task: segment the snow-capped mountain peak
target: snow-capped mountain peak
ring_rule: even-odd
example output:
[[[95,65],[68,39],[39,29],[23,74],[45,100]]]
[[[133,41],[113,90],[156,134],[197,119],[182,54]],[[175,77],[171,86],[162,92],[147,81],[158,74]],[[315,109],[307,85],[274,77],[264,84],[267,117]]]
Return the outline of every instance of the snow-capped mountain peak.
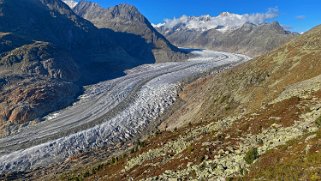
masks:
[[[232,13],[227,12],[223,12],[218,16],[225,17],[223,16],[228,16]]]
[[[77,1],[73,0],[64,0],[62,1],[70,7],[70,8],[74,8],[78,3]]]
[[[168,29],[168,31],[188,30],[205,31],[212,29],[215,29],[222,32],[230,31],[239,28],[246,23],[252,23],[257,25],[264,23],[268,19],[275,18],[278,14],[278,9],[269,9],[266,13],[246,14],[236,14],[228,12],[223,12],[216,16],[205,15],[201,16],[188,16],[184,15],[178,18],[169,19],[165,19],[163,23],[156,24],[154,27],[159,28]]]

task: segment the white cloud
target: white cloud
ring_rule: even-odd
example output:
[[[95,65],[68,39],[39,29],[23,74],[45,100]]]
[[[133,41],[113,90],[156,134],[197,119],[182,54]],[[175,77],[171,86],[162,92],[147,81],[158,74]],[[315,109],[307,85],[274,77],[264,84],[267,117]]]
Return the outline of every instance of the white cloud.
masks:
[[[166,28],[175,30],[183,28],[187,29],[206,30],[215,28],[219,29],[223,27],[223,30],[236,28],[241,26],[245,23],[261,24],[267,21],[266,20],[274,18],[278,16],[278,8],[270,8],[266,13],[246,14],[236,14],[225,12],[217,16],[213,16],[207,15],[197,17],[193,16],[188,16],[184,15],[179,18],[165,19],[163,23],[154,26],[158,27],[162,26]]]
[[[300,16],[296,16],[296,19],[301,20],[305,19],[307,17],[303,15],[298,15]]]

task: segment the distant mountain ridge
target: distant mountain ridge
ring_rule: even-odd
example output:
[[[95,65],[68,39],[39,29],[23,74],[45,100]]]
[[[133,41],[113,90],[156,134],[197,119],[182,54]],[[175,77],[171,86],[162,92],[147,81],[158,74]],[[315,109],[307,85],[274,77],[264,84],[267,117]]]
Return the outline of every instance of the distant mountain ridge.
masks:
[[[286,30],[277,22],[269,23],[264,23],[265,18],[272,18],[274,14],[260,15],[264,17],[256,19],[248,15],[241,15],[225,12],[216,17],[212,17],[208,15],[198,17],[182,16],[181,18],[169,20],[165,20],[165,23],[161,23],[153,26],[170,41],[177,46],[185,47],[204,48],[216,50],[232,52],[245,54],[251,56],[257,56],[270,51],[278,47],[292,38],[298,35],[297,33],[293,33]]]
[[[169,60],[176,61],[186,58],[185,54],[180,52],[178,48],[174,46],[162,35],[155,29],[147,19],[140,13],[136,7],[126,4],[122,4],[106,9],[101,7],[99,4],[91,2],[85,1],[80,1],[73,9],[75,13],[84,18],[92,22],[96,27],[101,28],[106,28],[111,29],[116,32],[118,32],[134,34],[143,38],[148,43],[149,47],[148,48],[152,51],[155,58],[156,62],[165,62]],[[140,52],[142,44],[137,42],[130,44],[130,48],[135,52]]]
[[[175,18],[171,20],[170,19],[166,20],[165,21],[164,23],[154,24],[153,26],[157,28],[161,28],[168,31],[178,31],[187,30],[202,31],[206,31],[211,29],[215,29],[222,32],[229,31],[240,27],[244,22],[241,15],[231,13],[227,12],[222,12],[221,14],[215,17],[209,15],[197,16],[187,16],[185,15],[179,18]],[[225,22],[223,21],[227,19],[231,19],[229,20],[234,22],[233,23]]]
[[[259,25],[259,24],[263,24],[266,20],[274,18],[278,16],[278,10],[271,8],[266,13],[246,14],[238,14],[227,12],[223,12],[216,16],[207,15],[197,16],[190,16],[184,15],[178,18],[169,19],[165,19],[163,23],[155,24],[154,23],[154,27],[159,28],[165,29],[169,31],[180,31],[184,30],[203,31],[207,31],[211,29],[215,29],[222,32],[231,31],[240,28],[243,24],[248,23]]]

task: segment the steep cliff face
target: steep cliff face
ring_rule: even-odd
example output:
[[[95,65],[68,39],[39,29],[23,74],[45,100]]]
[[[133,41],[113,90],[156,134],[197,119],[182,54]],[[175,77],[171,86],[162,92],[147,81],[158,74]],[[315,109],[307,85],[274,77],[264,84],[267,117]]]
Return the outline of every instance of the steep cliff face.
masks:
[[[131,44],[127,44],[123,43],[122,45],[125,46],[133,52],[141,54],[144,57],[146,53],[145,49],[149,49],[153,52],[153,56],[157,62],[161,62],[178,61],[184,59],[186,59],[186,55],[180,51],[177,47],[173,46],[164,36],[160,34],[142,14],[133,6],[125,4],[121,4],[111,8],[105,9],[101,7],[97,4],[92,2],[80,1],[73,9],[75,13],[84,18],[90,21],[99,28],[106,28],[111,29],[116,32],[121,32],[136,35],[143,38],[145,42],[136,41],[133,39]],[[115,37],[120,43],[124,42],[123,37]]]
[[[175,29],[170,29],[165,26],[160,26],[156,28],[162,33],[174,44],[178,46],[188,47],[203,48],[232,52],[240,53],[248,55],[254,57],[268,52],[276,48],[289,41],[294,37],[298,35],[285,30],[276,22],[273,23],[271,23],[256,25],[257,24],[247,23],[243,24],[242,26],[234,29],[223,31],[219,29],[215,28],[209,29],[204,31],[192,29],[175,27]]]

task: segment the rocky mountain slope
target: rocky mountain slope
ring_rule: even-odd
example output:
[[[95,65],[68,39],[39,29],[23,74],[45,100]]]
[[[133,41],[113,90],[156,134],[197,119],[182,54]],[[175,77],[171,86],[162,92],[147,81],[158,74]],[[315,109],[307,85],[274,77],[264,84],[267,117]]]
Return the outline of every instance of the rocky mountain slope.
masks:
[[[187,24],[183,23],[170,27],[166,23],[154,26],[170,41],[177,46],[185,47],[204,48],[223,51],[241,53],[254,57],[268,52],[287,42],[297,35],[297,34],[286,31],[278,22],[256,24],[247,22],[233,26],[222,26],[218,24],[211,26],[211,18],[203,28],[198,27],[198,28],[191,27]],[[192,24],[200,24],[195,22]],[[227,16],[232,16],[229,13]]]
[[[16,132],[20,127],[41,121],[41,117],[53,111],[71,104],[82,90],[82,86],[123,75],[125,70],[145,63],[155,63],[154,54],[151,50],[148,42],[136,35],[127,33],[115,32],[109,29],[99,29],[90,22],[76,15],[66,4],[59,0],[0,0],[0,7],[0,95],[0,137]],[[131,47],[133,41],[139,42],[140,48],[139,53],[135,52],[138,47]],[[169,62],[171,57],[167,57]]]
[[[181,100],[172,111],[165,118],[163,124],[159,126],[160,131],[134,143],[132,149],[108,159],[101,157],[97,160],[93,159],[92,155],[98,155],[105,150],[99,150],[95,153],[81,154],[68,162],[60,168],[72,166],[70,171],[59,175],[60,179],[75,178],[89,180],[101,178],[101,180],[154,179],[187,179],[194,178],[199,179],[258,180],[319,180],[321,176],[320,172],[321,162],[320,156],[321,110],[321,84],[320,80],[321,72],[321,50],[321,25],[298,37],[274,51],[227,71],[200,79],[185,87],[179,95]]]
[[[152,56],[156,58],[156,62],[167,62],[169,59],[178,61],[184,58],[186,58],[185,54],[181,53],[178,48],[174,46],[162,35],[158,32],[154,28],[148,20],[133,6],[125,4],[122,4],[106,9],[103,8],[96,3],[85,1],[81,1],[73,8],[74,12],[80,16],[90,21],[99,28],[106,28],[111,29],[116,32],[121,32],[125,33],[134,34],[138,36],[143,38],[147,43],[147,47],[143,50],[141,46],[146,46],[144,42],[140,43],[133,40],[131,41],[136,43],[127,44],[123,44],[123,46],[127,46],[129,48],[134,52],[144,54],[145,49],[149,49],[153,52]],[[118,42],[124,42],[122,37],[120,37]]]

